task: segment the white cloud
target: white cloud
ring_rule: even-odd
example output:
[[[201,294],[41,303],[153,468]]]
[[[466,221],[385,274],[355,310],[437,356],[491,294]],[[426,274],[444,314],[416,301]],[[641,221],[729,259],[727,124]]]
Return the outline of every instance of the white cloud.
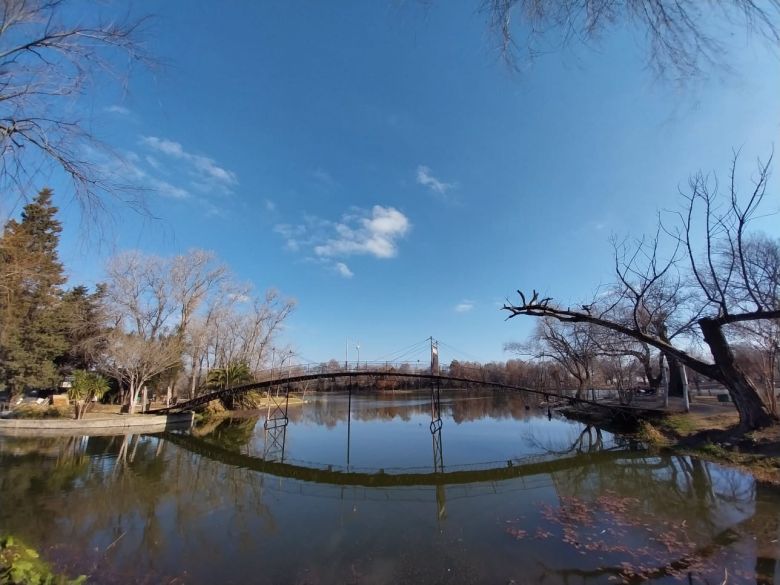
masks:
[[[264,205],[266,209],[266,211],[271,212],[275,211],[276,209],[276,205],[272,200],[268,199],[264,199]]]
[[[463,313],[471,311],[475,305],[474,301],[468,300],[463,300],[455,306],[454,310],[458,313]]]
[[[416,177],[417,183],[428,188],[436,194],[443,197],[450,190],[455,186],[455,184],[442,181],[435,177],[432,173],[430,168],[423,165],[417,167]]]
[[[178,199],[185,199],[190,197],[190,192],[167,181],[154,176],[141,166],[141,161],[139,156],[135,153],[129,152],[121,159],[106,163],[104,171],[114,176],[131,185],[137,186],[148,189],[162,196]]]
[[[274,226],[274,231],[282,236],[285,240],[285,248],[291,251],[296,252],[305,244],[308,230],[306,225],[278,224]]]
[[[345,278],[353,278],[354,274],[345,263],[341,262],[337,262],[334,266],[335,270],[342,276]]]
[[[340,223],[335,224],[335,237],[329,237],[325,242],[314,247],[314,252],[317,256],[326,257],[336,257],[354,255],[371,255],[377,258],[390,258],[397,255],[397,240],[401,238],[408,232],[410,225],[408,218],[401,212],[392,207],[384,207],[376,204],[369,215],[363,217],[352,215],[345,215]]]
[[[117,114],[125,116],[129,115],[132,112],[127,108],[120,105],[112,105],[105,108],[106,112]]]
[[[353,277],[353,271],[344,263],[335,260],[354,255],[366,255],[381,259],[393,258],[397,255],[399,241],[412,229],[409,220],[400,210],[375,204],[370,210],[357,208],[353,208],[337,222],[327,220],[311,215],[305,215],[301,224],[280,223],[274,226],[274,231],[284,238],[286,250],[311,254],[307,260],[334,270],[342,276],[348,278]]]
[[[218,186],[224,189],[234,186],[239,182],[235,173],[217,164],[215,160],[209,157],[188,152],[184,148],[180,143],[170,140],[153,136],[145,136],[140,139],[142,144],[158,152],[187,164],[189,172],[198,180],[207,182],[207,186]]]
[[[176,186],[166,181],[151,177],[148,181],[150,187],[161,195],[177,199],[185,199],[190,197],[190,193],[186,190]]]

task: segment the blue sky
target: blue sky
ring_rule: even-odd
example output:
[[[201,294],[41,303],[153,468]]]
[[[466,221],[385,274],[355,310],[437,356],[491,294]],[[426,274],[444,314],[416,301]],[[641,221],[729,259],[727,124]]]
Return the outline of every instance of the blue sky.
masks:
[[[511,73],[495,54],[476,1],[444,3],[344,2],[234,3],[173,1],[137,4],[133,10],[157,14],[147,36],[149,48],[166,66],[132,76],[126,93],[98,87],[92,98],[93,129],[126,157],[128,171],[149,186],[148,205],[157,220],[144,219],[125,209],[109,231],[109,244],[96,247],[79,234],[78,212],[64,186],[57,191],[66,224],[61,254],[73,281],[99,282],[105,260],[115,249],[132,248],[168,255],[196,247],[215,250],[240,279],[253,282],[258,291],[273,286],[300,302],[283,335],[305,359],[343,358],[345,337],[361,342],[361,359],[373,359],[433,334],[461,352],[442,351],[442,358],[504,359],[503,342],[524,338],[534,325],[531,319],[506,322],[498,307],[516,288],[535,288],[566,303],[586,298],[610,278],[609,234],[637,234],[654,229],[657,210],[678,207],[677,189],[694,170],[726,170],[733,147],[742,147],[746,165],[771,150],[780,129],[780,62],[760,47],[742,41],[730,54],[734,74],[681,87],[657,81],[645,67],[644,45],[631,30],[614,31],[594,49],[580,48],[544,56],[523,73]],[[777,218],[769,218],[763,228],[780,235]]]

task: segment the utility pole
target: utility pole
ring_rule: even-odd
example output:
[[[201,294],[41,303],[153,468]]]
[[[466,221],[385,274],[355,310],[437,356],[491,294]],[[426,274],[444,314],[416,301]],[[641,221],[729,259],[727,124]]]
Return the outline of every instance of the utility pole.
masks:
[[[345,370],[348,370],[348,338],[345,337],[345,367],[344,365]]]

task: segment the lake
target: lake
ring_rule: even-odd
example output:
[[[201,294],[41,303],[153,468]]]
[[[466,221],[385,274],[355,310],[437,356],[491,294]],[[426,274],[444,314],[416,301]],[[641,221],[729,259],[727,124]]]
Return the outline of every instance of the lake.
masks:
[[[188,433],[110,437],[0,438],[0,534],[16,534],[68,575],[88,574],[92,583],[287,583],[291,584],[490,583],[724,583],[774,583],[778,582],[780,492],[742,472],[689,457],[652,454],[631,440],[564,419],[524,402],[521,395],[442,390],[438,419],[428,393],[309,394],[306,404],[289,407],[290,425],[266,433],[262,417],[213,421]]]

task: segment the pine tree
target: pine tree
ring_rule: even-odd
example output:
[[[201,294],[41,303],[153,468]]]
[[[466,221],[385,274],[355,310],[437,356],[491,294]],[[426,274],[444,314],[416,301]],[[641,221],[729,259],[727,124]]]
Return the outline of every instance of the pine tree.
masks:
[[[9,220],[0,239],[0,378],[13,395],[27,388],[55,387],[59,378],[54,360],[64,352],[67,346],[61,309],[61,286],[65,280],[57,252],[61,224],[56,218],[57,209],[52,203],[52,190],[44,189],[24,208],[20,221]]]
[[[67,347],[64,353],[54,361],[62,374],[68,374],[77,369],[90,370],[95,366],[93,356],[100,352],[101,342],[106,329],[103,303],[107,287],[103,284],[98,284],[94,293],[90,293],[87,287],[78,285],[64,293],[60,307],[64,334],[66,338]]]

